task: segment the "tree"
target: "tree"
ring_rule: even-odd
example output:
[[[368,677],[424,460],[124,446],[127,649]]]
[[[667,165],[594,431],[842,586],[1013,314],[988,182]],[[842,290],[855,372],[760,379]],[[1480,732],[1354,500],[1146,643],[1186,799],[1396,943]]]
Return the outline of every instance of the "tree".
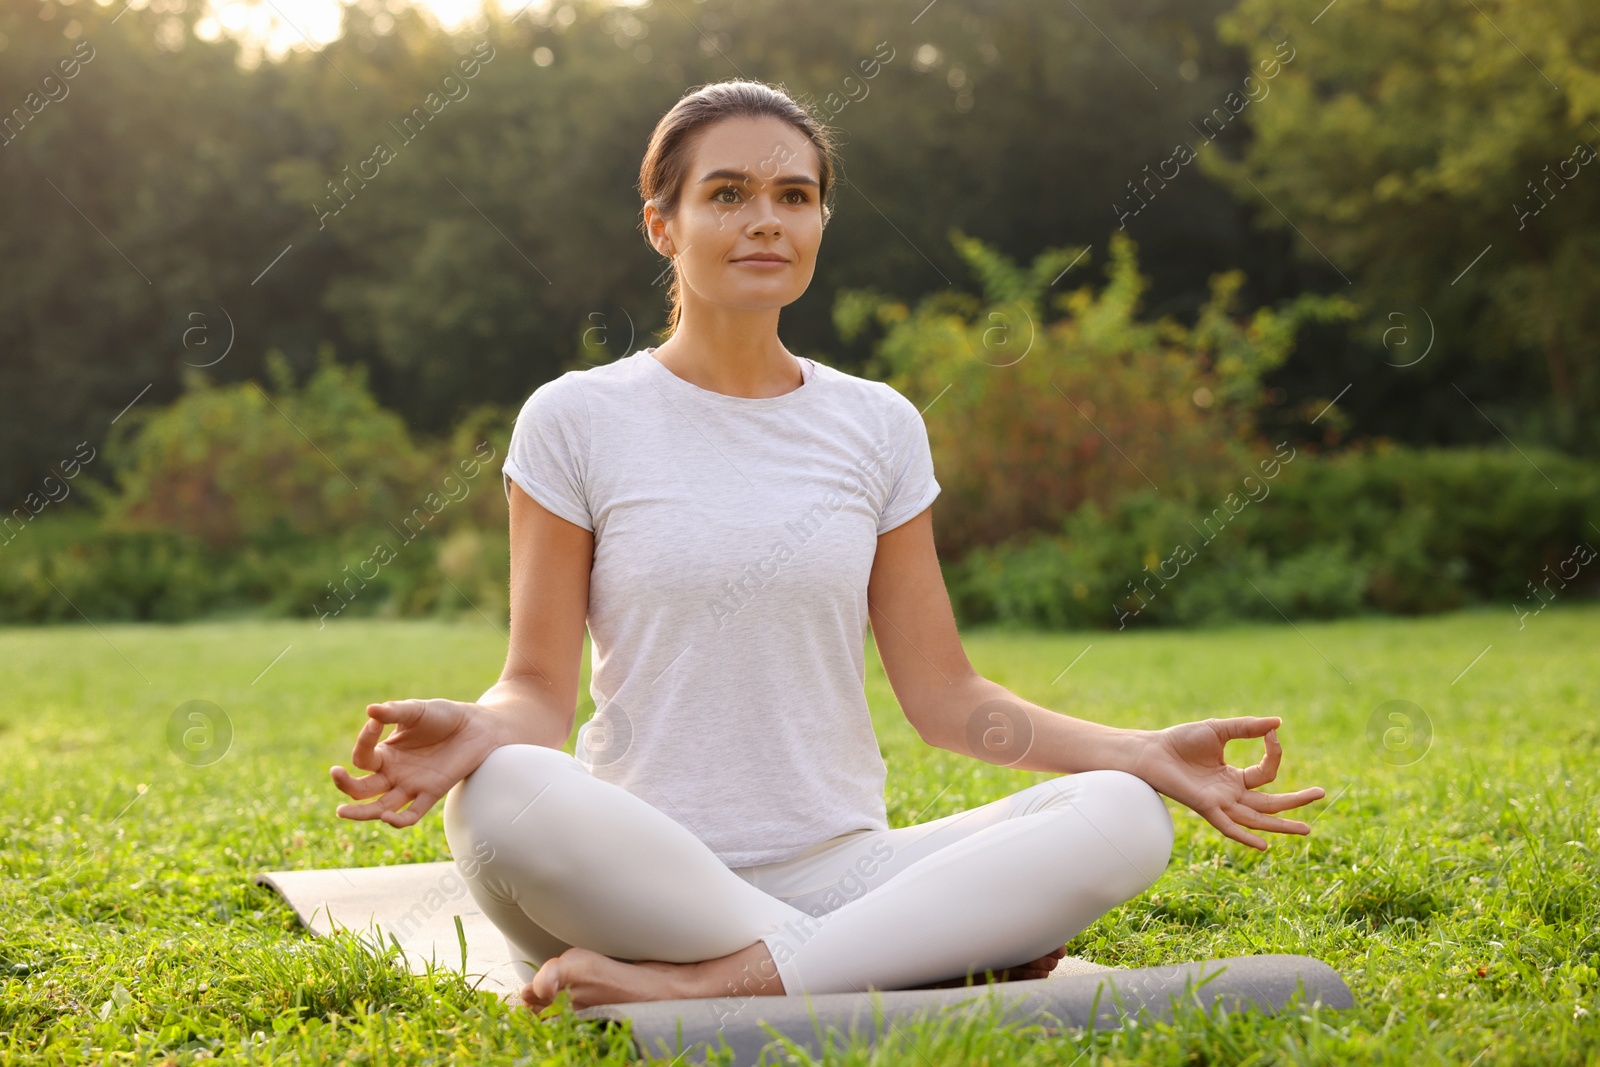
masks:
[[[1219,22],[1219,36],[1265,59],[1284,41],[1295,54],[1271,82],[1272,103],[1250,108],[1253,140],[1238,159],[1203,151],[1200,165],[1243,197],[1271,201],[1261,218],[1280,229],[1292,222],[1306,238],[1298,247],[1307,260],[1325,256],[1351,277],[1356,290],[1380,316],[1375,330],[1415,330],[1414,345],[1387,358],[1396,367],[1418,358],[1423,350],[1423,308],[1438,332],[1432,357],[1412,370],[1446,401],[1467,410],[1462,388],[1510,433],[1578,449],[1600,450],[1600,271],[1600,95],[1600,8],[1588,0],[1344,0],[1319,10],[1274,0],[1247,0]],[[1537,389],[1536,406],[1519,413],[1517,391]]]

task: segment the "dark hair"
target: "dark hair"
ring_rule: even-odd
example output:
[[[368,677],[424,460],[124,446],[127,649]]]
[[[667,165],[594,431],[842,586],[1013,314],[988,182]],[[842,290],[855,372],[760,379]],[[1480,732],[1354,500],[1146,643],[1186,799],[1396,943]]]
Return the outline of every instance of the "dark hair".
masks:
[[[820,165],[819,188],[824,226],[830,218],[837,150],[832,132],[804,107],[794,101],[782,87],[745,79],[730,79],[698,87],[683,96],[656,124],[641,165],[638,187],[644,201],[653,201],[664,218],[669,220],[675,215],[698,132],[721,120],[739,117],[773,117],[786,122],[805,135],[817,150]],[[668,332],[675,331],[680,320],[681,286],[674,264],[669,297],[670,304]],[[648,239],[648,226],[641,215],[640,227]]]

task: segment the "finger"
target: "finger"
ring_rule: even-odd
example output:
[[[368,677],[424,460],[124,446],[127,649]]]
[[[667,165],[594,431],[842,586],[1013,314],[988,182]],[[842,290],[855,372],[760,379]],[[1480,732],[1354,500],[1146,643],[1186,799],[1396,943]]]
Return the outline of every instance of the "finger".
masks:
[[[404,804],[410,795],[398,789],[391,789],[378,799],[363,805],[341,805],[335,813],[341,817],[360,821],[382,818],[385,812],[391,812]]]
[[[1239,799],[1259,812],[1274,813],[1298,807],[1325,797],[1325,791],[1320,787],[1313,787],[1290,793],[1274,794],[1246,792]]]
[[[1280,833],[1309,834],[1310,828],[1306,823],[1278,818],[1274,816],[1262,814],[1250,807],[1236,804],[1229,813],[1236,821],[1253,829]]]
[[[423,716],[427,701],[420,699],[405,699],[371,704],[367,708],[368,719],[358,736],[356,747],[352,754],[352,762],[362,769],[377,770],[381,758],[372,754],[379,742],[386,726],[392,724],[398,727],[406,727],[414,724]]]
[[[1210,823],[1228,837],[1263,851],[1267,850],[1267,844],[1264,840],[1242,828],[1219,808],[1204,816]]]
[[[1264,717],[1243,716],[1211,720],[1215,729],[1219,732],[1225,741],[1230,740],[1260,737],[1279,726],[1282,721],[1280,717]]]
[[[1282,749],[1276,736],[1275,727],[1265,734],[1265,752],[1261,762],[1244,770],[1244,781],[1247,787],[1254,789],[1269,783],[1274,780],[1281,761]]]
[[[381,816],[386,823],[397,828],[402,828],[416,824],[431,808],[437,800],[437,796],[419,792],[407,810],[388,813]]]
[[[358,800],[368,799],[381,793],[391,787],[384,775],[375,773],[359,778],[352,776],[344,767],[336,765],[329,769],[335,784],[341,791]]]
[[[368,715],[385,723],[406,726],[415,724],[422,716],[426,708],[427,700],[412,698],[371,704],[367,708]]]
[[[386,726],[381,720],[369,717],[360,730],[351,754],[351,763],[359,769],[376,772],[382,769],[382,757],[376,753],[376,746]]]

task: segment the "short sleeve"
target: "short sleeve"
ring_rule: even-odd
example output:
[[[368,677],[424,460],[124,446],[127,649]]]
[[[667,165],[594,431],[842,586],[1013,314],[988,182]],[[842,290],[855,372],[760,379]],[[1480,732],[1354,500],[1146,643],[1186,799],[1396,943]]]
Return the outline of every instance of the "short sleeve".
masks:
[[[587,402],[575,377],[579,372],[569,372],[538,387],[524,404],[516,419],[503,468],[503,478],[513,481],[549,512],[593,532],[594,524],[584,484],[589,442],[589,416]]]
[[[891,483],[889,492],[879,516],[877,532],[881,535],[913,518],[930,505],[940,492],[940,487],[935,478],[930,446],[924,421],[914,405],[897,393],[900,431],[891,460]]]

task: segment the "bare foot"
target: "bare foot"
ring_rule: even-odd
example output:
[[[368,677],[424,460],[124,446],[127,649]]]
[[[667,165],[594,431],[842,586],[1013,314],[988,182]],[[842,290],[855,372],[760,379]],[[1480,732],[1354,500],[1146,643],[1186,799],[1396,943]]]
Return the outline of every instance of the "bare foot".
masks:
[[[757,942],[732,954],[712,960],[684,964],[658,961],[625,962],[588,949],[573,947],[539,967],[533,980],[521,989],[522,1002],[538,1014],[554,1003],[562,989],[567,990],[574,1009],[609,1003],[730,996],[783,995],[784,989],[764,943]]]
[[[562,989],[569,991],[573,1008],[613,1003],[680,998],[689,995],[681,974],[689,965],[650,961],[627,963],[590,950],[574,947],[540,965],[533,979],[521,989],[523,1003],[538,1013],[553,1004]]]
[[[1050,953],[1033,961],[994,972],[995,981],[1009,981],[1046,979],[1066,952],[1066,946],[1064,945]],[[963,987],[968,984],[966,977],[962,977],[913,987],[915,989],[930,989]],[[984,976],[981,972],[973,976],[973,982],[980,985],[984,983]]]

